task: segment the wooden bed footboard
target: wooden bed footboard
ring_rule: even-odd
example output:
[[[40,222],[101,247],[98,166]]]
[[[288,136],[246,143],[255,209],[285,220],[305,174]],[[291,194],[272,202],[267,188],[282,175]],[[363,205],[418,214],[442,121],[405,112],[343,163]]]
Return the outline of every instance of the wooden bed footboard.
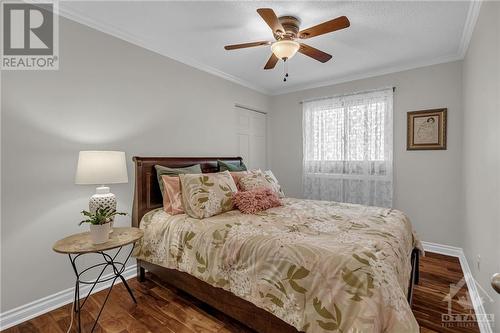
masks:
[[[260,333],[299,333],[297,329],[266,311],[224,289],[215,287],[189,274],[176,270],[163,267],[141,260],[137,260],[137,279],[142,282],[145,281],[145,270],[156,276],[166,283],[192,296],[236,320]],[[418,266],[420,253],[418,249],[413,249],[411,256],[412,267],[408,293],[408,303],[412,305],[413,288],[414,284],[418,284],[419,274],[419,268]]]
[[[414,285],[419,283],[419,264],[420,250],[416,248],[415,247],[412,251],[411,256],[411,267],[412,267],[411,271],[407,298],[410,305],[411,306],[412,305],[413,295]]]
[[[218,310],[232,318],[237,320],[246,326],[260,333],[298,333],[297,329],[266,311],[224,289],[215,287],[191,275],[177,270],[165,268],[145,261],[138,260],[138,269],[146,269],[149,273],[153,274],[164,282],[188,294]]]

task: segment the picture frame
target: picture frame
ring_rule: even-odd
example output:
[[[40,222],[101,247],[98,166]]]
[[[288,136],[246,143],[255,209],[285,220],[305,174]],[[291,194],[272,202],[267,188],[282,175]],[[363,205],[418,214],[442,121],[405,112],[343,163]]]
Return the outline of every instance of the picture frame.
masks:
[[[407,150],[447,150],[447,108],[441,108],[439,109],[435,109],[407,112]]]

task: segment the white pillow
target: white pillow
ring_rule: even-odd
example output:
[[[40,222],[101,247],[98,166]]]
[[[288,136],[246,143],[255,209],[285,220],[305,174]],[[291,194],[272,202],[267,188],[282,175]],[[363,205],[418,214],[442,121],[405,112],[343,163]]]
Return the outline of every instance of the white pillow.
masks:
[[[274,186],[277,190],[277,192],[281,198],[285,197],[284,191],[282,189],[277,179],[270,169],[263,172],[269,182],[274,183]]]
[[[260,170],[252,170],[250,174],[241,178],[239,181],[239,185],[243,191],[247,191],[262,187],[270,189],[276,193],[281,197],[285,196],[276,178],[271,170],[262,171]]]

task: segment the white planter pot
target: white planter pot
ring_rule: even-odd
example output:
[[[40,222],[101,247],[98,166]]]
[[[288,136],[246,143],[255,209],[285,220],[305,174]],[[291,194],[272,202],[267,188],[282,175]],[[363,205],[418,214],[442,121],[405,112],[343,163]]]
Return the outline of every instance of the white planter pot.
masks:
[[[95,244],[99,244],[107,242],[109,239],[110,226],[109,222],[101,225],[95,225],[91,224],[90,227],[90,237],[94,245]]]

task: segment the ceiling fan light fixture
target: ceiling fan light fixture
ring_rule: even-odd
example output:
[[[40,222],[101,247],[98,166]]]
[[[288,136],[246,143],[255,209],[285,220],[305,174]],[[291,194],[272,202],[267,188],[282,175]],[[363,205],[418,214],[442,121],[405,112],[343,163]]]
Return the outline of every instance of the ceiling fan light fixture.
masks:
[[[280,59],[285,59],[283,58],[289,59],[293,57],[299,49],[301,45],[297,42],[292,40],[280,40],[275,42],[271,45],[271,49],[273,53],[276,57]]]

